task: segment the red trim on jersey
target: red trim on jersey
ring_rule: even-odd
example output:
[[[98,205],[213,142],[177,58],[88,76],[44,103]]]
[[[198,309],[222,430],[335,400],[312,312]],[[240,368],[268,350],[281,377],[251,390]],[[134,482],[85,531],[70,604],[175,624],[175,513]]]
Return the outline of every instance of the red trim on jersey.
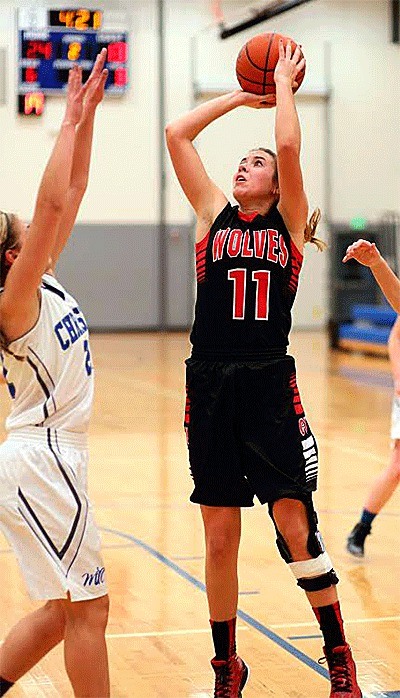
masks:
[[[195,246],[196,254],[202,250],[206,249],[208,242],[210,234],[209,230],[208,232],[200,241],[196,242]]]
[[[259,212],[253,212],[249,214],[247,214],[238,210],[238,217],[242,220],[248,222],[252,222],[259,214]]]
[[[292,397],[294,409],[297,415],[304,415],[304,410],[302,405],[298,387],[296,379],[296,374],[297,373],[293,372],[290,377],[289,382],[289,386],[292,391]]]
[[[196,270],[197,282],[200,283],[205,280],[206,272],[206,257],[207,247],[210,235],[210,230],[206,235],[201,241],[197,242],[195,246],[196,256]]]
[[[291,238],[290,245],[291,256],[292,266],[292,273],[289,282],[289,290],[294,294],[296,293],[298,285],[299,277],[303,261],[303,256],[298,249]]]

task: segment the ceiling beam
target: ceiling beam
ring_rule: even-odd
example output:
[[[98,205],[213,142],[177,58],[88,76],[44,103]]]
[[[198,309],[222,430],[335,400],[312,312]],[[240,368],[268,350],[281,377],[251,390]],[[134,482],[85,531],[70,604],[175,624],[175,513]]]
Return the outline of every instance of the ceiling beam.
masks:
[[[225,39],[241,32],[271,18],[297,7],[312,0],[283,0],[282,4],[276,4],[254,12],[253,16],[247,20],[229,27],[222,24],[220,26],[220,38]],[[400,0],[393,0],[393,2],[400,2]]]
[[[400,44],[400,0],[391,0],[392,16],[392,42],[396,44]]]

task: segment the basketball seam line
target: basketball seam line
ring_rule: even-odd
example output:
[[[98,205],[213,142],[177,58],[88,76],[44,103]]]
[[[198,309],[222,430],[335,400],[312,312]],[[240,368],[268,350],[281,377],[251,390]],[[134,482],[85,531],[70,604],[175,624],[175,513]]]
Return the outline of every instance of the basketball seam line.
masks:
[[[245,49],[245,53],[248,60],[251,65],[255,68],[261,72],[265,72],[265,70],[264,68],[257,65],[251,58],[249,53],[247,44],[246,43]]]
[[[269,42],[264,69],[264,77],[263,84],[264,90],[267,85],[266,80],[266,75],[271,47],[272,44],[274,40],[275,34],[275,32],[274,32]]]

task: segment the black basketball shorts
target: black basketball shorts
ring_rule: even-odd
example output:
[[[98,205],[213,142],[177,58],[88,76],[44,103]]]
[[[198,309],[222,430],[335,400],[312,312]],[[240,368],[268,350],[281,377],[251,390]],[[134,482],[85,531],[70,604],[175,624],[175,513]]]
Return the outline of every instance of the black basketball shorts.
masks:
[[[296,382],[296,371],[293,357],[287,356],[275,361],[246,361],[224,362],[189,358],[186,362],[186,384],[187,396],[185,421],[191,473],[194,481],[194,490],[190,498],[192,502],[210,506],[252,507],[255,494],[262,504],[286,497],[304,500],[317,488],[318,448],[305,416]]]

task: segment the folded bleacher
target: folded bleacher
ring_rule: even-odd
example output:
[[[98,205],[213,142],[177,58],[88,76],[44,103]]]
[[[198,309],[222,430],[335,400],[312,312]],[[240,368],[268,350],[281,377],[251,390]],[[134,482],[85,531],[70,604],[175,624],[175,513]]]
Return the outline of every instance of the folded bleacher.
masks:
[[[396,320],[397,315],[389,305],[354,304],[351,309],[350,313],[352,322],[339,324],[337,346],[342,349],[364,353],[387,356],[388,352],[387,344],[391,328]]]

